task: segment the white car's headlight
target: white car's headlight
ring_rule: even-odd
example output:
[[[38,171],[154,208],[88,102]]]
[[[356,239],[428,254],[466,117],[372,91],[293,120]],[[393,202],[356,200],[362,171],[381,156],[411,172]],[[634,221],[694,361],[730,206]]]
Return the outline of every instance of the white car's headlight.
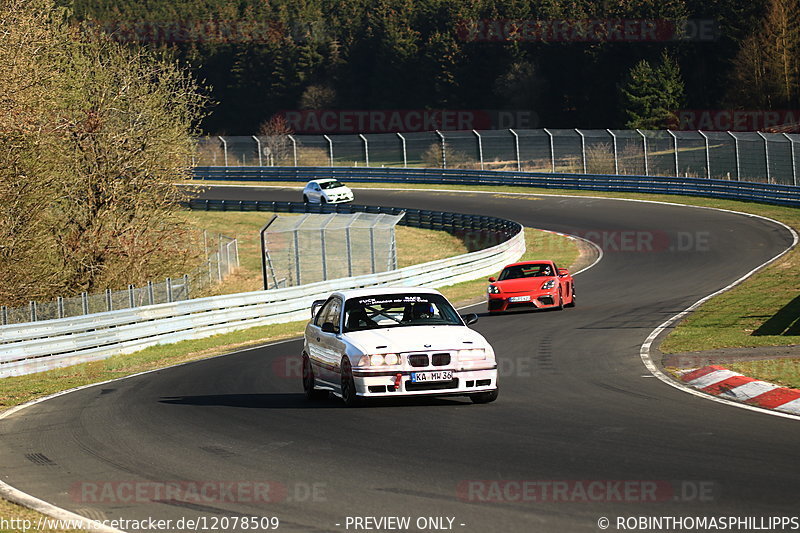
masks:
[[[486,350],[482,348],[477,349],[466,349],[457,351],[459,361],[467,361],[486,360]]]
[[[547,281],[543,284],[541,288],[544,290],[551,289],[555,287],[556,282],[555,278]]]
[[[500,292],[500,288],[495,285],[489,285],[487,291],[490,294],[499,294]]]
[[[369,367],[392,366],[400,365],[401,359],[398,353],[389,353],[387,354],[380,354],[364,355],[360,358],[357,367]]]

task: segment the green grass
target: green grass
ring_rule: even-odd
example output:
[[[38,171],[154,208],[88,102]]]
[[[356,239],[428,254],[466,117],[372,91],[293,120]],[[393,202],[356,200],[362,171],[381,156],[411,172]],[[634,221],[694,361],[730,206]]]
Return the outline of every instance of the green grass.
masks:
[[[748,376],[755,377],[770,382],[789,387],[800,389],[800,359],[787,359],[762,360],[730,364],[724,365],[730,369]]]

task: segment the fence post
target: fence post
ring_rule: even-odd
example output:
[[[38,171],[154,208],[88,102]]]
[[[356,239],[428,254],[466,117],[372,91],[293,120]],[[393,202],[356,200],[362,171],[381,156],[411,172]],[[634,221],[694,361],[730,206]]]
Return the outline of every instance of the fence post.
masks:
[[[8,311],[6,306],[0,306],[0,325],[7,325],[8,323]]]
[[[515,142],[515,152],[517,163],[517,171],[521,171],[520,149],[519,144],[519,138],[517,133],[513,129],[509,129],[509,132],[514,136]]]
[[[217,257],[217,281],[221,282],[223,278],[222,267],[223,249],[223,245],[222,241],[223,237],[222,234],[218,234]]]
[[[59,319],[64,318],[64,306],[63,297],[59,296],[57,298],[57,314]]]
[[[149,305],[154,305],[155,301],[154,288],[153,282],[149,279],[147,283],[148,301]]]
[[[407,158],[406,141],[405,137],[400,133],[398,131],[397,135],[401,140],[402,144],[403,162],[403,167],[407,169]]]
[[[477,138],[478,154],[479,154],[480,166],[481,170],[484,170],[484,162],[482,144],[482,139],[479,133],[474,129],[473,128],[473,133],[475,134]]]
[[[617,145],[617,139],[614,133],[609,129],[605,130],[612,136],[614,156],[615,174],[619,176],[618,152]]]
[[[330,165],[332,168],[334,164],[333,143],[331,139],[328,135],[323,135],[323,137],[328,141],[329,149],[329,153]]]
[[[84,315],[85,315],[89,314],[88,293],[86,292],[82,292],[81,294],[82,306],[82,310]]]
[[[295,258],[296,280],[296,285],[301,285],[301,266],[300,259],[299,236],[299,232],[297,228],[293,232],[294,250]]]
[[[133,308],[135,307],[134,286],[131,284],[128,285],[129,304],[129,308]]]
[[[29,301],[30,317],[30,321],[33,322],[37,321],[37,315],[36,302],[32,301]]]
[[[183,275],[184,286],[184,290],[186,297],[187,301],[189,299],[190,295],[189,277],[188,273]]]
[[[441,141],[442,163],[442,168],[445,169],[447,168],[446,159],[446,143],[444,135],[438,130],[435,130],[436,134],[440,137]],[[373,274],[374,272],[374,264],[373,266]]]
[[[586,150],[585,147],[585,136],[580,130],[576,128],[575,131],[580,136],[581,140],[581,148],[582,158],[583,170],[583,174],[587,174]]]
[[[739,142],[737,137],[732,132],[728,131],[726,133],[731,136],[734,140],[735,146],[734,145],[735,150],[736,170],[736,175],[737,181],[740,181],[740,161]]]
[[[228,156],[227,143],[223,137],[222,136],[218,136],[218,137],[223,144],[224,156],[224,166],[228,168]]]
[[[770,167],[769,162],[769,150],[768,141],[765,135],[760,132],[755,132],[764,140],[765,154],[765,162],[767,177],[767,183],[772,183]]]
[[[796,159],[795,155],[794,142],[788,134],[784,133],[782,134],[786,137],[790,144],[790,150],[792,167],[793,179],[793,185],[798,186],[797,176]]]
[[[106,305],[107,311],[112,311],[113,309],[112,294],[110,289],[105,289]]]
[[[667,129],[667,132],[673,137],[674,145],[674,154],[675,172],[675,176],[679,178],[679,172],[678,149],[678,141],[677,137],[671,130]]]
[[[293,148],[293,154],[294,166],[296,167],[298,166],[297,145],[295,138],[291,135],[287,135],[290,140],[291,140]]]
[[[351,238],[350,225],[352,224],[352,220],[345,229],[346,252],[347,254],[348,278],[353,276],[352,259]]]
[[[551,165],[552,173],[556,172],[555,162],[554,145],[554,141],[552,133],[546,128],[542,129],[548,135],[549,139],[550,155],[551,161]]]
[[[375,252],[374,233],[374,226],[370,226],[369,231],[371,267],[371,273],[375,274],[376,270]]]
[[[326,282],[328,278],[327,271],[327,255],[325,234],[325,230],[328,224],[334,220],[335,214],[329,214],[327,219],[320,227],[320,246],[322,269],[322,280]]]
[[[173,298],[172,281],[170,277],[167,277],[165,280],[166,289],[167,297],[167,303],[171,303],[173,302]]]
[[[699,130],[698,129],[698,133],[704,138],[706,151],[706,162],[707,178],[709,179],[711,178],[710,165],[710,151],[709,140],[706,134]]]
[[[645,176],[649,176],[648,152],[647,139],[643,132],[639,129],[634,130],[640,134],[643,140],[644,167]]]
[[[258,154],[259,167],[263,166],[262,155],[261,143],[257,136],[253,135],[252,138],[256,141]]]
[[[359,134],[359,137],[363,140],[364,144],[365,158],[365,163],[366,167],[370,167],[369,156],[369,152],[368,141],[366,137],[362,134]]]

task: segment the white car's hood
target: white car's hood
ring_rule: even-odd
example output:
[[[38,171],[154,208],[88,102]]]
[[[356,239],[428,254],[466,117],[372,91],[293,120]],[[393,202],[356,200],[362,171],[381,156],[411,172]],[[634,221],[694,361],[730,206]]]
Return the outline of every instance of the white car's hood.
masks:
[[[406,326],[402,327],[387,328],[350,332],[344,334],[350,342],[364,353],[403,353],[408,352],[478,348],[488,347],[488,342],[478,333],[464,326]]]

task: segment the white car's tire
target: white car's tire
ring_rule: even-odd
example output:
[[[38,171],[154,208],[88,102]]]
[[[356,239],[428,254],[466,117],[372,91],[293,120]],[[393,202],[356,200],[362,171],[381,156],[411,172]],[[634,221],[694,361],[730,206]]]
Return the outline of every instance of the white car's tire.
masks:
[[[344,357],[342,360],[340,368],[341,372],[341,396],[345,405],[349,407],[353,407],[360,404],[360,399],[357,395],[351,364],[348,358]]]
[[[470,399],[473,403],[478,404],[490,403],[496,400],[499,394],[499,390],[497,388],[491,391],[476,393],[470,395]]]
[[[302,354],[302,378],[305,397],[309,400],[321,400],[326,398],[328,394],[327,391],[319,390],[314,387],[315,383],[315,378],[311,364],[307,354]]]

